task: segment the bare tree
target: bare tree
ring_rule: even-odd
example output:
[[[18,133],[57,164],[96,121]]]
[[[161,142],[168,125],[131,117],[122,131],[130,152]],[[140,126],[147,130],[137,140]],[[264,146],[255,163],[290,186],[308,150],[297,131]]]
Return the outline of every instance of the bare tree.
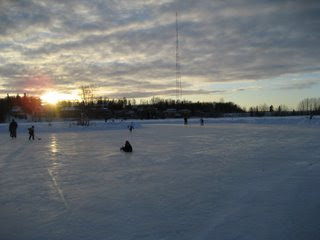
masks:
[[[267,104],[263,104],[259,106],[258,107],[259,112],[266,112],[270,109],[269,108]]]
[[[84,86],[85,85],[81,86],[80,86],[82,102],[83,107],[82,110],[80,118],[78,122],[79,125],[84,125],[89,126],[89,113],[88,109],[91,102],[92,104],[94,100],[94,90],[92,86],[88,85]]]
[[[304,112],[316,112],[320,110],[320,98],[306,98],[299,102],[298,106],[298,110]]]
[[[89,104],[93,102],[94,98],[94,88],[92,86],[88,85],[84,86],[84,85],[80,87],[81,91],[82,104],[83,102],[84,106],[88,106]]]

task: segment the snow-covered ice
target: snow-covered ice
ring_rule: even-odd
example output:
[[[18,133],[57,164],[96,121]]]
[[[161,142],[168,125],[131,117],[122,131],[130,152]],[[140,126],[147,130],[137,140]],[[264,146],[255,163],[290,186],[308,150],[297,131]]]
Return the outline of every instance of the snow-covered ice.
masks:
[[[131,121],[111,123],[96,122],[90,127],[75,126],[67,122],[53,123],[35,123],[36,135],[42,140],[28,141],[26,129],[32,124],[24,123],[19,125],[17,139],[9,139],[8,124],[0,124],[0,239],[11,240],[108,239],[112,240],[143,239],[216,239],[223,240],[236,239],[265,240],[269,239],[320,240],[320,124],[317,118],[310,121],[305,117],[288,118],[205,119],[205,126],[200,126],[199,119],[190,120],[190,125],[184,126],[181,120],[134,121],[135,128],[131,134],[126,127]],[[131,155],[118,150],[127,139],[132,143],[134,151]]]

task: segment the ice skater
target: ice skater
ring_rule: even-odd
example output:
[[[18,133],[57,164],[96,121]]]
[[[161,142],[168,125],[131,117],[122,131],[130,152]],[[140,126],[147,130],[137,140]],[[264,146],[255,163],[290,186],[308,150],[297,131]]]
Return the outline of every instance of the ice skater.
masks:
[[[202,117],[200,120],[200,125],[203,126],[204,125],[204,121]]]
[[[121,147],[120,150],[126,152],[132,152],[133,150],[133,149],[130,143],[128,142],[130,141],[126,141],[124,146]]]
[[[188,120],[187,117],[184,117],[184,125],[187,125],[188,124]]]
[[[12,138],[16,138],[16,133],[18,125],[16,121],[13,119],[12,120],[10,124],[9,123],[9,127],[10,137]]]
[[[133,123],[131,123],[128,127],[128,128],[131,133],[134,128]]]
[[[29,140],[32,140],[30,139],[34,140],[34,126],[30,127],[32,128],[28,128],[29,136]]]
[[[314,116],[312,113],[311,113],[309,117],[310,120],[312,120]]]

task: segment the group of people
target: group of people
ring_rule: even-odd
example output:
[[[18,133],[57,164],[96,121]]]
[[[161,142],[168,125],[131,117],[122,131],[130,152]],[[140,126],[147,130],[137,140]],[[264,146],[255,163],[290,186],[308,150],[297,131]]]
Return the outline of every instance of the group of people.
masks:
[[[186,117],[184,117],[184,125],[188,125],[188,118]],[[200,125],[203,126],[204,124],[204,119],[202,118],[200,118]]]
[[[9,125],[10,138],[16,138],[17,136],[17,131],[18,125],[17,123],[13,118],[10,124]],[[129,141],[126,141],[124,146],[121,147],[120,150],[126,152],[132,152],[133,150],[132,146]],[[34,130],[34,126],[31,126],[28,130],[29,136],[29,140],[33,140],[35,139]],[[128,127],[129,131],[132,132],[133,128],[134,128],[132,122]],[[188,120],[185,116],[184,120],[184,124],[186,125],[188,124]],[[203,125],[204,123],[204,121],[202,117],[200,120],[200,124]]]
[[[11,139],[12,138],[16,138],[17,136],[17,131],[18,125],[17,123],[13,118],[9,125],[9,130]],[[133,150],[133,149],[129,141],[126,141],[124,146],[121,147],[120,150],[126,152],[132,152]],[[34,140],[35,138],[35,130],[34,126],[30,126],[32,127],[28,128],[29,138],[29,140]],[[130,125],[129,130],[131,132],[133,128],[133,125]]]
[[[9,125],[9,130],[11,139],[12,138],[16,138],[17,136],[17,131],[18,125],[17,123],[13,118]],[[29,139],[29,140],[33,140],[35,139],[34,132],[34,126],[33,126],[29,128],[28,127]]]

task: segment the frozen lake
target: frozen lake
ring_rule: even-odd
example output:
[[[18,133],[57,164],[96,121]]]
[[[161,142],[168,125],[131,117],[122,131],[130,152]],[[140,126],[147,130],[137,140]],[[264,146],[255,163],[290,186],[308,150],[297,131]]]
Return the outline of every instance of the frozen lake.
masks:
[[[223,240],[236,239],[265,240],[275,239],[320,240],[320,140],[320,128],[294,125],[238,124],[217,123],[201,126],[197,124],[186,126],[179,124],[154,124],[142,125],[131,133],[126,129],[71,131],[45,131],[37,133],[41,140],[29,141],[25,132],[18,133],[18,138],[14,140],[9,139],[9,132],[0,131],[0,239],[9,240],[57,240],[62,239],[75,240],[84,239],[88,240],[165,239],[216,239]],[[132,143],[134,151],[131,155],[118,151],[127,139]]]

